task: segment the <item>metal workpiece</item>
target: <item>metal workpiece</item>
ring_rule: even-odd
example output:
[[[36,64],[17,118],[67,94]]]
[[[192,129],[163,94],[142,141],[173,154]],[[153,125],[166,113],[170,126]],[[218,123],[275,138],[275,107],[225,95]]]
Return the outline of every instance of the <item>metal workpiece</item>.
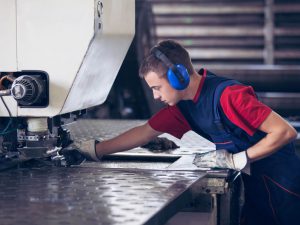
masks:
[[[67,168],[47,167],[32,169],[21,169],[11,170],[0,173],[0,221],[1,225],[26,224],[34,225],[35,224],[73,224],[84,224],[88,225],[93,224],[104,225],[117,224],[131,225],[140,224],[162,224],[191,200],[192,196],[191,187],[206,175],[200,172],[177,171],[106,169],[86,166],[86,167]]]
[[[128,168],[169,170],[172,171],[198,171],[207,173],[209,178],[220,179],[224,185],[219,185],[221,181],[216,183],[213,179],[208,186],[204,185],[205,189],[204,192],[209,193],[224,193],[227,183],[226,179],[229,175],[229,170],[216,170],[205,168],[199,168],[193,164],[193,161],[196,153],[210,151],[215,149],[215,145],[192,131],[185,134],[180,140],[168,134],[160,135],[176,143],[180,147],[176,149],[167,150],[160,152],[152,152],[145,148],[139,147],[126,151],[104,156],[100,164],[88,164],[89,167],[94,166],[104,168]],[[79,120],[73,123],[65,125],[65,128],[69,129],[72,137],[76,141],[92,139],[96,139],[101,141],[112,138],[123,132],[140,125],[144,124],[147,121],[141,120],[100,120],[89,119],[85,120]],[[209,192],[207,191],[206,187],[211,187]]]
[[[179,146],[179,148],[161,151],[162,152],[153,152],[146,148],[138,147],[127,151],[115,153],[104,157],[101,163],[100,167],[105,168],[129,168],[152,169],[176,170],[185,171],[204,171],[213,177],[217,177],[226,178],[228,174],[228,170],[213,170],[206,168],[199,168],[192,163],[196,153],[201,153],[213,150],[215,149],[215,145],[209,141],[194,132],[190,131],[185,134],[180,140],[168,134],[161,135],[160,137],[165,137],[174,142]],[[134,127],[142,125],[147,122],[143,120],[104,120],[87,119],[83,120],[79,120],[73,123],[67,124],[63,127],[70,130],[71,137],[74,141],[78,141],[92,139],[96,139],[100,141],[112,138]]]
[[[65,127],[71,131],[72,138],[75,140],[82,140],[93,139],[104,140],[112,138],[123,132],[128,130],[132,128],[147,123],[143,120],[95,120],[89,119],[91,120],[79,120],[73,123],[65,125]],[[172,155],[186,155],[203,152],[215,149],[215,145],[209,141],[194,132],[190,131],[185,134],[182,139],[178,139],[168,134],[161,135],[161,137],[165,137],[172,141],[174,141],[180,148],[165,151],[161,153],[155,153],[155,155],[161,155],[165,154]],[[148,150],[144,148],[139,147],[125,152],[115,153],[121,155],[140,154],[138,155],[144,154],[148,155],[153,153]]]

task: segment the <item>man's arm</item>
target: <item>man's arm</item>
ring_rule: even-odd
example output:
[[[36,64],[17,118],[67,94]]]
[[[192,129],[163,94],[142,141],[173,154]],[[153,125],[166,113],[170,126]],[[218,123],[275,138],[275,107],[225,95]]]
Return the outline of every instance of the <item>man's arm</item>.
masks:
[[[211,151],[207,153],[197,155],[194,160],[194,164],[199,167],[208,168],[227,168],[234,169],[239,171],[244,169],[248,162],[252,162],[266,157],[274,153],[286,144],[292,141],[297,135],[296,130],[281,117],[279,115],[272,111],[267,117],[261,124],[258,129],[266,133],[266,136],[257,143],[244,151],[238,153],[232,154],[225,150]],[[243,171],[247,173],[247,171]]]
[[[140,126],[136,127],[135,127],[123,133],[112,139],[101,142],[96,145],[96,153],[99,159],[102,155],[114,153],[131,149],[145,144],[152,140],[154,138],[162,134],[162,132],[159,132],[153,129],[148,123],[146,123]]]
[[[262,124],[257,128],[267,134],[267,135],[256,144],[246,150],[250,162],[258,160],[266,157],[274,153],[286,144],[287,144],[293,140],[297,137],[297,131],[279,115],[273,111],[272,111]]]

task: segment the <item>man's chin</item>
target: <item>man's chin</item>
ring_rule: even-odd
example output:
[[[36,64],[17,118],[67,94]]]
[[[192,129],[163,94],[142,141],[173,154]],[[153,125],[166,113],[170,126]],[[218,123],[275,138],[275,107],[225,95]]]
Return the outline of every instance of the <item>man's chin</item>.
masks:
[[[171,102],[163,101],[161,102],[165,105],[172,106],[176,104],[172,102]]]

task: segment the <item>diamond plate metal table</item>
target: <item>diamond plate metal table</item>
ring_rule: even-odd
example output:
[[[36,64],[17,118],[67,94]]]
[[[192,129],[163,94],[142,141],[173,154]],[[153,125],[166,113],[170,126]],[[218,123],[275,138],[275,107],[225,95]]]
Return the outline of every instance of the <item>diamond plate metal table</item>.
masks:
[[[135,170],[101,169],[93,167],[77,167],[73,168],[54,168],[20,169],[12,170],[0,173],[0,225],[9,225],[20,224],[24,225],[45,224],[62,224],[67,225],[84,224],[88,225],[93,224],[105,225],[120,224],[126,225],[145,224],[161,224],[182,207],[191,199],[191,194],[188,189],[203,177],[205,173],[197,172],[190,172]]]
[[[240,195],[238,182],[234,181],[237,175],[231,171],[225,170],[210,170],[198,168],[192,164],[194,154],[214,150],[215,145],[197,134],[190,131],[185,134],[180,140],[170,135],[166,134],[160,135],[175,142],[181,148],[159,152],[152,152],[147,149],[139,147],[131,150],[110,155],[111,158],[103,158],[101,165],[90,164],[87,166],[96,166],[104,168],[143,168],[149,170],[155,169],[176,171],[201,171],[206,173],[206,176],[197,183],[193,191],[195,191],[194,196],[200,193],[205,194],[204,199],[201,196],[196,204],[204,206],[205,210],[213,210],[219,219],[219,224],[227,225],[233,221],[233,225],[238,219],[238,207],[236,203]],[[125,131],[133,127],[144,124],[147,121],[137,120],[81,120],[66,126],[70,130],[74,140],[93,139],[103,140],[112,138]],[[210,195],[211,199],[209,204],[205,204],[206,195]],[[235,212],[228,215],[228,211]],[[217,203],[213,204],[214,200]]]
[[[65,225],[72,224],[83,224],[87,225],[98,224],[102,225],[121,224],[127,225],[144,224],[150,225],[155,224],[163,224],[173,215],[193,200],[196,189],[206,193],[223,193],[226,183],[227,171],[212,171],[208,174],[204,171],[192,167],[192,155],[197,152],[213,150],[214,145],[193,132],[188,132],[180,141],[170,135],[161,135],[175,142],[180,148],[159,153],[155,153],[143,148],[136,148],[126,152],[113,154],[113,158],[104,159],[101,163],[89,162],[69,168],[46,167],[26,169],[22,168],[6,171],[0,173],[0,225],[29,224],[60,224]],[[82,120],[66,125],[75,140],[92,139],[102,140],[111,138],[135,126],[142,124],[146,121],[130,120]],[[214,185],[206,186],[207,181],[211,181],[211,177],[222,180],[222,185]],[[205,183],[205,187],[200,183]]]

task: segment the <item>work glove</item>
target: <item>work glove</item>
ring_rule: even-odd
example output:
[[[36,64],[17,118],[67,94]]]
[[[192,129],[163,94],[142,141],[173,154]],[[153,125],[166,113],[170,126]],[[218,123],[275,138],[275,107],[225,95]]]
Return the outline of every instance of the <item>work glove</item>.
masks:
[[[241,171],[242,170],[246,167],[247,163],[247,156],[246,151],[244,151],[237,153],[233,154],[227,151],[222,149],[223,150],[217,150],[211,151],[204,153],[196,154],[196,155],[193,162],[197,167],[204,168],[211,168],[228,169],[232,169],[237,171]],[[249,174],[249,171],[245,171],[245,172]]]
[[[155,152],[163,152],[171,150],[178,148],[180,147],[176,145],[176,143],[166,138],[162,137],[156,137],[146,144],[140,147],[145,148],[146,148],[150,151]]]
[[[74,144],[79,152],[83,155],[89,160],[96,161],[100,161],[101,157],[97,156],[96,151],[96,144],[100,142],[97,140],[92,139],[90,140],[82,140],[75,142],[74,143]]]

